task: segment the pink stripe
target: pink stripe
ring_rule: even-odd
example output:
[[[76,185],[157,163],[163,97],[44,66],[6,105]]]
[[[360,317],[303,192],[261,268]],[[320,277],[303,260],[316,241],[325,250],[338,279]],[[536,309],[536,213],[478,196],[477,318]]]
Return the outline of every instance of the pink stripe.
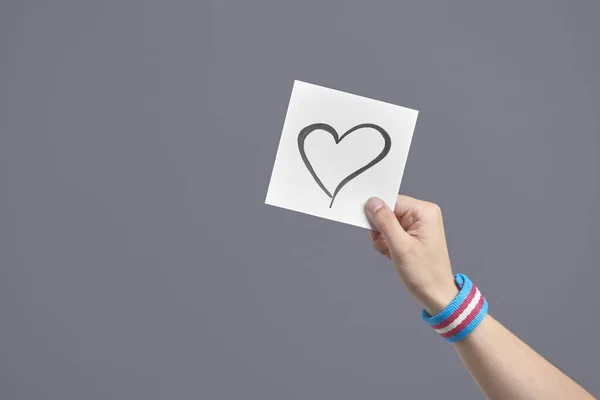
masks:
[[[479,301],[476,306],[471,312],[468,317],[457,326],[453,329],[440,335],[445,338],[451,337],[457,334],[465,328],[477,315],[481,309],[483,305],[485,300],[483,295],[481,295]]]
[[[431,326],[434,329],[439,329],[444,327],[450,324],[464,311],[475,295],[477,289],[473,284],[471,290],[465,299],[457,309],[446,319],[440,323]]]

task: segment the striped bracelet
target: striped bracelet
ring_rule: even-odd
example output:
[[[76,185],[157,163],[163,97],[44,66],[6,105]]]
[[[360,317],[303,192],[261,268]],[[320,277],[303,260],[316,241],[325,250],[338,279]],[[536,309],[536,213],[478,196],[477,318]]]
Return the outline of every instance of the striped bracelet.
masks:
[[[445,309],[435,316],[432,317],[424,308],[422,312],[422,319],[426,322],[449,343],[454,343],[464,338],[477,327],[487,313],[488,309],[488,304],[484,297],[479,290],[465,274],[454,274],[455,282],[460,290],[458,294],[450,304]]]

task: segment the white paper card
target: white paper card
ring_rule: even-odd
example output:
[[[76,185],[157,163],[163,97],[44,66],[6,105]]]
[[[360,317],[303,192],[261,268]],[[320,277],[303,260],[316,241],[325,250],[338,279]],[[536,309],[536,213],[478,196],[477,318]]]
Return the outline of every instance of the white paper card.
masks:
[[[418,111],[411,109],[315,85],[295,80],[293,87],[265,203],[272,205],[366,228],[371,228],[364,213],[365,202],[372,196],[380,197],[393,208],[395,204],[404,170],[417,117]]]

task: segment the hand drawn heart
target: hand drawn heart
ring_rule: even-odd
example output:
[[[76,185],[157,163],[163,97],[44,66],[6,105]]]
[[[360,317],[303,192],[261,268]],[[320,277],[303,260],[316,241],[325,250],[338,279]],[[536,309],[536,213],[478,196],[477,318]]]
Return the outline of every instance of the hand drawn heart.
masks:
[[[360,124],[352,128],[340,136],[334,128],[327,124],[321,123],[315,123],[303,128],[298,135],[298,146],[300,154],[305,165],[320,188],[324,191],[326,195],[332,199],[329,208],[331,208],[337,195],[346,184],[381,161],[389,152],[391,148],[391,139],[388,133],[382,128],[377,125],[369,123]],[[346,137],[350,134],[362,128],[371,128],[376,130],[384,138],[384,147],[377,157],[364,166],[353,172],[342,180],[335,189],[333,195],[329,192],[315,172],[311,164],[306,155],[304,145],[305,141],[309,134],[316,130],[323,130],[327,132],[333,137],[336,144],[338,144]]]

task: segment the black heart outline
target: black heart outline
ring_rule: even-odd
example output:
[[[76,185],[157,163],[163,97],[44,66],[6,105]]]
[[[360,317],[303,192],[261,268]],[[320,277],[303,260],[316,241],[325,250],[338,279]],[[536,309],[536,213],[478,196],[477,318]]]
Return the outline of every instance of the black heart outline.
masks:
[[[389,135],[384,129],[377,125],[370,123],[364,123],[356,126],[347,131],[340,137],[335,129],[329,125],[324,123],[316,123],[305,127],[300,132],[297,140],[300,154],[305,165],[321,189],[332,199],[329,208],[331,208],[336,197],[339,192],[347,183],[378,163],[388,154],[391,148],[391,139]],[[363,128],[370,128],[374,129],[380,133],[384,140],[384,147],[380,154],[374,159],[364,166],[358,169],[349,175],[340,182],[332,195],[323,184],[317,175],[306,155],[304,148],[304,143],[309,134],[316,130],[324,130],[333,136],[336,145],[348,135],[353,132]]]

